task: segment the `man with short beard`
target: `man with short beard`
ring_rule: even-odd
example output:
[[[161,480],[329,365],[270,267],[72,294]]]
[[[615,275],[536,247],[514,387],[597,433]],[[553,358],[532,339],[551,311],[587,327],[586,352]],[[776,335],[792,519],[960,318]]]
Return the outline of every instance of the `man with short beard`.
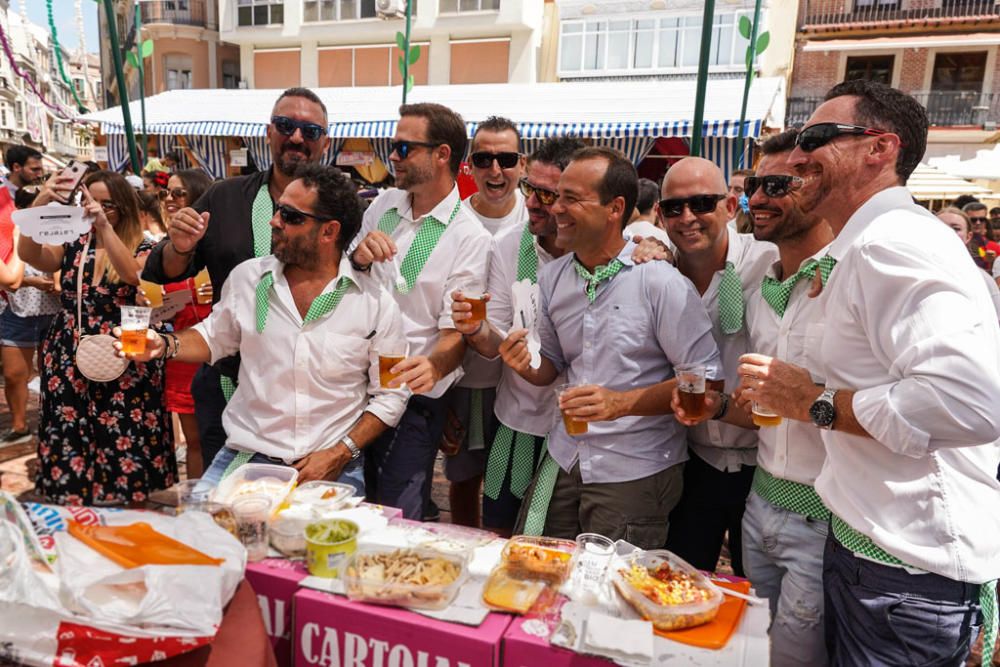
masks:
[[[270,169],[246,176],[235,177],[215,184],[192,207],[179,210],[168,223],[168,236],[149,253],[143,272],[143,280],[163,284],[194,276],[206,267],[214,288],[213,301],[218,301],[229,273],[244,260],[271,254],[271,234],[269,224],[284,189],[293,180],[296,168],[301,164],[319,161],[329,144],[326,107],[316,94],[305,88],[290,88],[281,94],[275,104],[267,132],[273,163]],[[239,364],[239,357],[228,357],[200,367],[191,386],[201,440],[204,465],[208,466],[227,440],[222,421],[223,408],[234,390]]]
[[[834,266],[820,296],[825,322],[806,342],[806,367],[762,356],[748,357],[740,367],[746,397],[781,415],[819,428],[827,454],[814,488],[832,515],[823,568],[826,644],[834,665],[964,665],[983,613],[988,639],[983,655],[991,656],[996,628],[996,580],[1000,573],[1000,484],[994,477],[1000,458],[1000,421],[994,408],[1000,392],[1000,331],[988,292],[957,235],[913,201],[905,183],[925,152],[929,122],[925,110],[914,98],[888,86],[868,81],[849,81],[834,86],[800,132],[788,163],[804,178],[817,180],[819,187],[814,208],[826,217],[835,236],[826,256]]]
[[[392,298],[371,277],[353,270],[343,251],[361,225],[360,205],[352,183],[336,168],[305,163],[282,191],[276,212],[269,222],[272,255],[247,260],[233,269],[210,316],[190,329],[166,336],[149,331],[145,353],[128,357],[139,362],[162,357],[188,362],[210,362],[239,353],[242,357],[238,386],[222,417],[229,438],[201,479],[207,484],[217,484],[228,470],[243,463],[266,463],[292,466],[299,471],[298,481],[335,480],[352,485],[360,496],[365,493],[361,451],[387,428],[396,424],[405,407],[407,392],[379,387],[376,348],[383,342],[403,335],[401,313]]]
[[[394,296],[404,316],[409,355],[390,370],[395,376],[389,387],[407,386],[414,394],[397,428],[388,431],[374,443],[367,456],[369,497],[380,503],[402,509],[406,518],[420,520],[429,506],[434,462],[442,436],[446,409],[443,393],[462,375],[461,364],[466,347],[461,334],[455,331],[451,316],[452,293],[457,289],[484,290],[486,280],[490,235],[461,202],[455,179],[468,143],[465,123],[457,113],[441,105],[426,103],[401,106],[390,158],[395,170],[397,188],[382,193],[365,212],[362,233],[351,254],[352,265],[359,271],[370,271]]]

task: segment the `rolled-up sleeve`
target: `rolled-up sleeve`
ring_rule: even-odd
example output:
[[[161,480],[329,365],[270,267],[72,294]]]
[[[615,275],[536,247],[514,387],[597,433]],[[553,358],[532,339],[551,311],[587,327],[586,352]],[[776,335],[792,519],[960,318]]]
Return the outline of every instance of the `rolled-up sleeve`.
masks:
[[[369,356],[370,360],[368,391],[370,398],[364,410],[370,413],[390,427],[396,427],[405,409],[411,393],[408,389],[391,389],[380,386],[379,361],[377,351],[379,344],[384,341],[405,340],[401,313],[398,306],[392,297],[383,290],[380,295],[379,304],[379,316],[375,328],[376,334],[371,340]]]
[[[1000,352],[995,345],[984,345],[984,341],[997,341],[992,310],[974,291],[985,289],[979,280],[967,284],[944,268],[928,262],[926,253],[900,239],[890,247],[883,243],[866,245],[861,250],[864,261],[858,262],[856,274],[852,276],[859,298],[855,304],[874,353],[888,370],[891,381],[856,391],[852,405],[857,420],[875,440],[897,454],[922,458],[933,447],[959,447],[980,444],[1000,439],[1000,420],[995,416],[1000,387]]]

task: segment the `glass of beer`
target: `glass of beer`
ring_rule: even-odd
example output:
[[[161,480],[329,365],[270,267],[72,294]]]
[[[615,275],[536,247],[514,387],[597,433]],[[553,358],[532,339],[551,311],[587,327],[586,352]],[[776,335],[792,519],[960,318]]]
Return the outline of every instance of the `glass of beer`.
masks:
[[[461,288],[462,300],[470,304],[472,309],[470,315],[470,319],[466,320],[470,324],[477,324],[486,319],[487,306],[487,302],[485,298],[485,293],[471,288]]]
[[[163,306],[163,286],[155,283],[140,279],[140,288],[149,303],[149,307],[155,309]]]
[[[678,383],[678,394],[681,406],[687,418],[694,419],[699,419],[703,417],[706,409],[706,388],[705,367],[701,365],[682,365],[674,367]]]
[[[405,340],[388,340],[380,342],[376,347],[376,351],[379,359],[379,374],[380,386],[384,388],[388,388],[391,381],[399,375],[391,372],[391,369],[397,364],[403,361],[407,355],[407,344]]]
[[[204,288],[211,285],[211,281],[209,275],[207,267],[201,270],[194,278],[194,286],[196,294],[196,302],[201,305],[206,305],[212,303],[212,296],[210,292]]]
[[[756,402],[752,402],[752,422],[759,427],[774,427],[780,425],[782,421],[782,417],[770,410],[760,405]]]
[[[146,350],[147,333],[152,308],[137,306],[121,306],[121,339],[122,351],[126,354],[141,354]]]
[[[560,409],[567,434],[571,436],[585,435],[588,431],[588,422],[577,420],[566,414],[566,412]],[[555,389],[557,403],[564,392],[570,389],[582,385],[569,383],[558,385]]]

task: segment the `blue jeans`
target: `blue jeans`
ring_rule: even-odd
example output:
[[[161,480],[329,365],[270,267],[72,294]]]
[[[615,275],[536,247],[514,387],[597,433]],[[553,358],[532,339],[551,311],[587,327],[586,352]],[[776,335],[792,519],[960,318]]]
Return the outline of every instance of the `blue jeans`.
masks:
[[[772,619],[770,631],[772,667],[795,666],[823,666],[827,661],[823,620],[823,553],[828,531],[828,524],[772,505],[752,491],[748,497],[743,520],[743,566],[756,594],[769,600]]]
[[[911,574],[903,569],[858,558],[829,535],[824,560],[825,619],[828,651],[833,665],[885,667],[916,665],[939,667],[964,667],[980,625],[979,586],[949,579],[933,573]]]
[[[201,479],[203,483],[212,487],[217,486],[222,479],[222,475],[236,456],[237,451],[228,447],[223,447],[215,457],[210,465],[205,471]],[[359,458],[346,466],[336,481],[340,483],[348,484],[354,488],[358,497],[365,497],[365,488],[362,459]],[[277,465],[286,465],[282,462],[260,454],[255,454],[247,463],[259,463]]]

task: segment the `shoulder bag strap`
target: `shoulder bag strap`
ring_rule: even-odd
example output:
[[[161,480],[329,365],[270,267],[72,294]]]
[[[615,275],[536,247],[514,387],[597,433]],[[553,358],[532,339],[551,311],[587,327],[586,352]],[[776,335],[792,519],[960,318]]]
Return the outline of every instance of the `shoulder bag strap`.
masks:
[[[80,261],[78,266],[76,279],[77,287],[77,344],[82,337],[82,290],[83,276],[88,256],[91,238],[93,233],[92,231],[87,233],[87,240],[83,247]]]

